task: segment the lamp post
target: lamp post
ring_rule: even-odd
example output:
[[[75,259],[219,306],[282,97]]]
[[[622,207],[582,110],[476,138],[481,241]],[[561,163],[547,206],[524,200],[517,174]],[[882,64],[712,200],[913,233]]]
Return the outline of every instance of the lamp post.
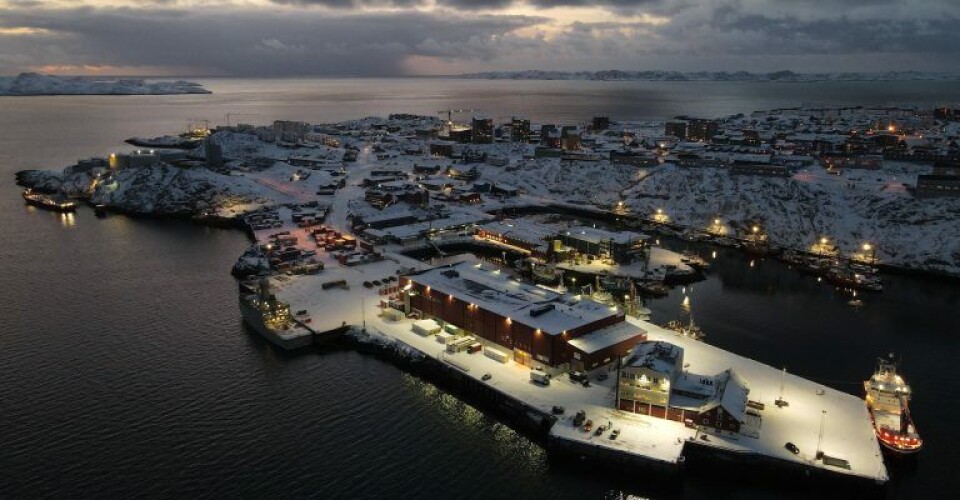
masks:
[[[816,454],[816,459],[821,459],[824,454],[822,450],[822,442],[824,431],[825,423],[825,419],[827,414],[827,410],[822,410],[820,429],[818,438],[818,442]]]
[[[864,258],[868,264],[873,264],[875,260],[874,247],[869,243],[864,243],[862,247],[864,252]]]
[[[818,252],[821,257],[822,258],[826,256],[826,246],[830,240],[826,237],[822,237],[819,241],[819,250]]]

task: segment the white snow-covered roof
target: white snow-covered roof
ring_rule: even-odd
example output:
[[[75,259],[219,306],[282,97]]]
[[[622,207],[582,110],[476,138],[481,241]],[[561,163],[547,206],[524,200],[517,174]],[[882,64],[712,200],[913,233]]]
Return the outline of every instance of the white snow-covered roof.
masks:
[[[708,411],[713,408],[720,406],[736,419],[743,421],[750,390],[745,381],[732,369],[728,369],[721,373],[716,377],[717,391],[717,396],[701,409],[701,411]]]
[[[391,236],[402,240],[419,236],[424,235],[431,231],[440,231],[482,222],[493,217],[480,213],[456,213],[448,217],[434,220],[385,228],[383,230],[383,236]]]
[[[541,245],[546,245],[546,241],[555,237],[559,234],[560,230],[555,226],[547,225],[525,218],[500,221],[491,221],[481,225],[484,229],[498,234]]]
[[[683,361],[683,353],[684,349],[678,345],[662,341],[649,341],[640,343],[633,349],[626,362],[626,366],[642,368],[646,368],[656,372],[671,374],[675,371],[679,371]]]
[[[613,316],[624,316],[621,310],[588,299],[555,292],[545,288],[521,283],[498,270],[471,263],[462,263],[451,266],[439,267],[411,276],[411,280],[441,293],[448,294],[509,319],[551,335],[556,335]]]
[[[573,226],[565,233],[569,236],[579,240],[587,241],[593,243],[598,243],[601,241],[612,241],[618,244],[631,244],[635,242],[649,239],[649,236],[629,231],[614,232],[588,226]]]
[[[645,335],[646,331],[630,323],[624,322],[592,332],[568,341],[568,344],[582,352],[590,354],[625,341]]]

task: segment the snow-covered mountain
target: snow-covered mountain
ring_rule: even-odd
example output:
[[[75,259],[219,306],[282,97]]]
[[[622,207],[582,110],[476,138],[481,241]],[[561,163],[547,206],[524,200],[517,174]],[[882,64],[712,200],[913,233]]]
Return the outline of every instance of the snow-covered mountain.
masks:
[[[960,75],[943,73],[929,73],[913,71],[894,71],[882,73],[864,73],[856,72],[834,73],[797,73],[790,71],[779,71],[767,73],[753,73],[744,71],[730,72],[723,71],[719,72],[637,71],[619,70],[589,71],[568,72],[559,71],[526,70],[503,72],[485,72],[460,75],[460,78],[473,79],[553,80],[641,81],[760,81],[783,82],[844,81],[902,81],[925,80],[959,80]]]
[[[28,73],[22,73],[15,77],[0,77],[0,96],[63,95],[157,95],[180,94],[209,94],[213,92],[203,88],[200,84],[181,80],[149,82],[141,79],[109,79],[90,77],[69,77]]]

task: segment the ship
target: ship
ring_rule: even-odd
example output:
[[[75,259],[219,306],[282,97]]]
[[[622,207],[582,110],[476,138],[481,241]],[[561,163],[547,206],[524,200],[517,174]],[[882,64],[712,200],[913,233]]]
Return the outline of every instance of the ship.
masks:
[[[48,210],[60,212],[74,212],[78,204],[75,201],[34,191],[31,189],[26,189],[22,194],[25,201],[31,205]]]
[[[269,279],[263,278],[256,285],[240,283],[240,291],[239,304],[243,318],[250,327],[271,343],[285,350],[294,350],[309,346],[314,342],[310,331],[294,319],[290,313],[290,306],[285,302],[278,300],[272,292]]]
[[[913,455],[922,448],[922,440],[917,432],[910,413],[908,404],[912,394],[910,387],[897,372],[897,366],[893,361],[880,358],[873,377],[864,382],[866,397],[866,403],[872,419],[876,435],[883,449],[895,456]]]
[[[700,327],[696,325],[691,315],[687,324],[679,320],[672,320],[663,326],[667,329],[674,331],[694,340],[702,341],[706,335]]]

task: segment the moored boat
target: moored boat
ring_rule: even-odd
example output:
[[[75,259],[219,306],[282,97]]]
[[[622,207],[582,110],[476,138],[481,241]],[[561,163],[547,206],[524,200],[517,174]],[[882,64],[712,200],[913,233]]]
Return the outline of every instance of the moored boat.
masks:
[[[870,413],[878,440],[884,449],[898,456],[915,454],[922,448],[922,441],[914,425],[908,404],[912,394],[910,387],[897,372],[897,366],[893,361],[879,359],[877,368],[872,377],[864,382],[867,406]]]
[[[77,204],[75,201],[60,197],[37,192],[27,188],[22,194],[23,198],[29,204],[43,209],[61,212],[73,212],[76,208]]]

